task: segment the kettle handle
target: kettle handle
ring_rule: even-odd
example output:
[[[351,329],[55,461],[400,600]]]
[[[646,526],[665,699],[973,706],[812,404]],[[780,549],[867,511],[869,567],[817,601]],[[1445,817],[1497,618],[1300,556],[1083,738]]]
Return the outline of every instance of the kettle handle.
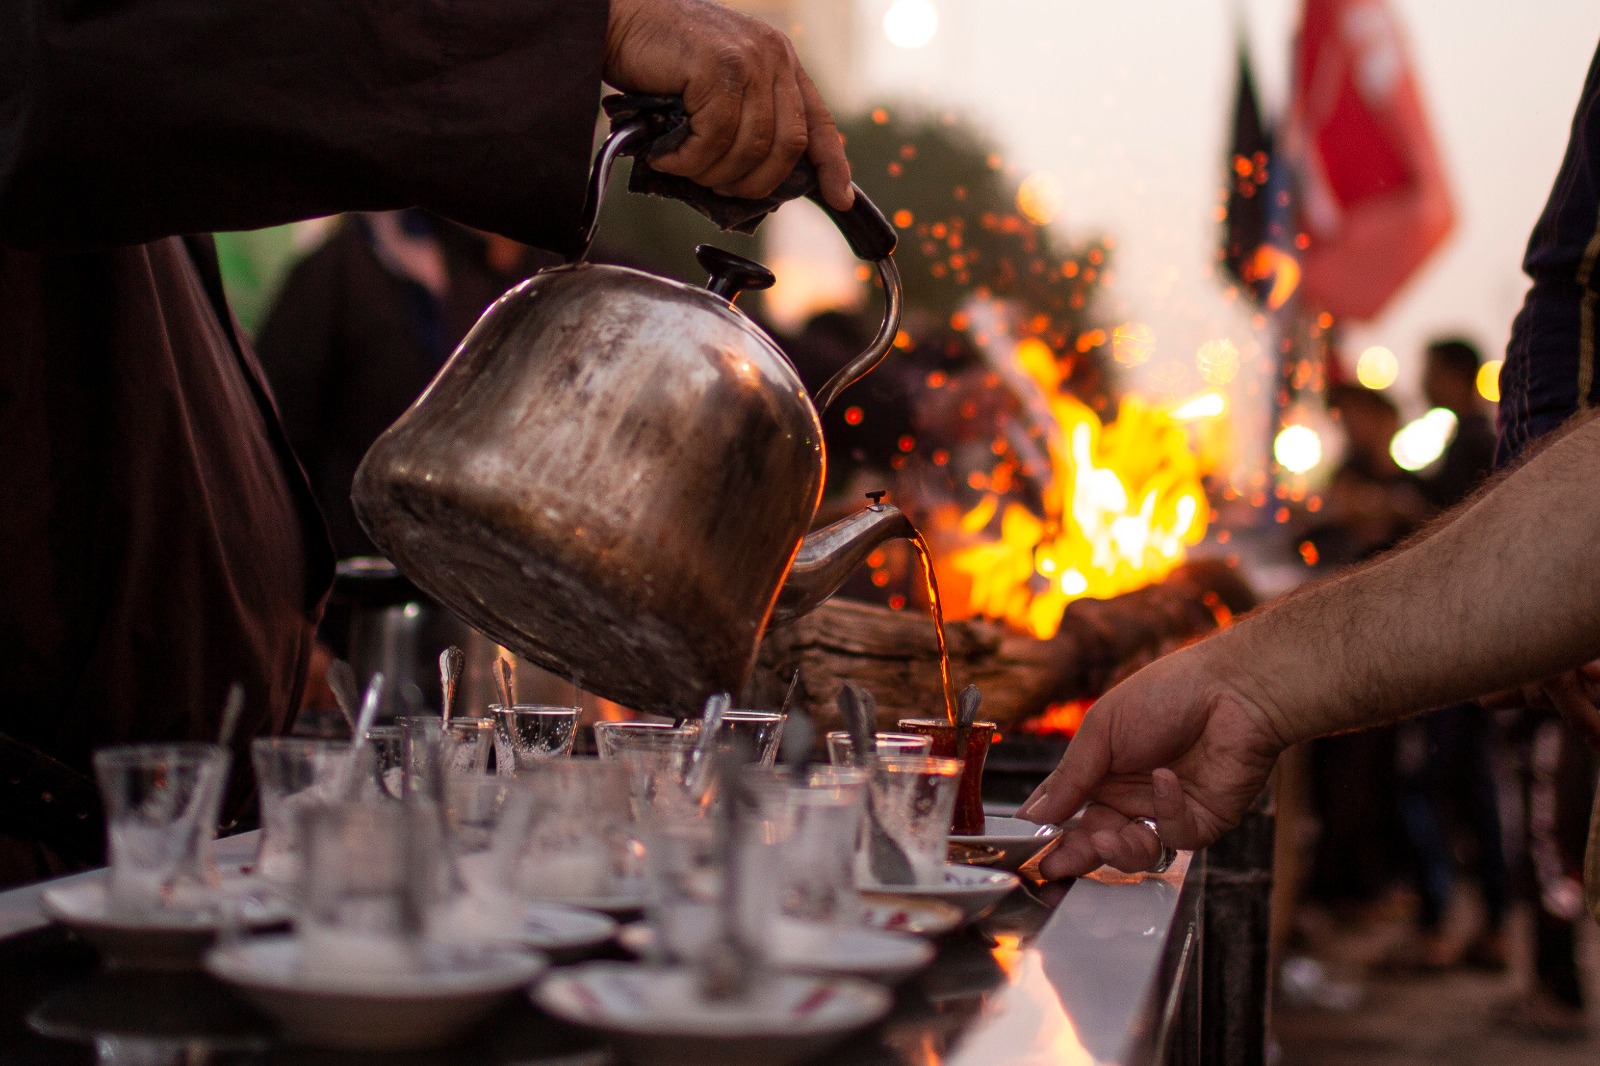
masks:
[[[853,206],[844,212],[830,206],[816,190],[806,195],[827,214],[857,257],[874,263],[885,292],[885,312],[879,331],[867,349],[833,375],[817,392],[813,400],[819,414],[826,411],[843,391],[874,369],[886,357],[897,337],[903,309],[902,281],[892,257],[898,236],[888,220],[858,185],[852,185],[855,195]],[[601,203],[616,159],[638,144],[640,140],[657,132],[654,119],[648,109],[632,119],[615,125],[599,149],[590,177],[581,220],[582,241],[572,262],[585,260],[597,231]],[[675,99],[661,98],[661,103],[682,107]]]

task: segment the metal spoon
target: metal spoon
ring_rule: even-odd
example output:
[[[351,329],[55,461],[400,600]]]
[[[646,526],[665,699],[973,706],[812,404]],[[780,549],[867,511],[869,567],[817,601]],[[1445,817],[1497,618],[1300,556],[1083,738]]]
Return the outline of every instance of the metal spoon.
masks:
[[[805,785],[809,778],[808,772],[812,757],[816,730],[810,715],[803,709],[797,708],[788,714],[782,739],[780,752],[783,763],[789,768],[792,779],[798,785]]]
[[[329,687],[353,737],[357,723],[357,710],[360,700],[358,682],[353,668],[346,660],[334,659],[329,663],[326,676]]]
[[[702,798],[708,789],[712,779],[712,754],[717,732],[725,714],[731,705],[731,696],[727,693],[717,693],[708,698],[704,710],[700,730],[690,757],[690,763],[685,783],[691,796],[696,799]]]
[[[461,648],[451,645],[440,654],[439,661],[442,701],[442,718],[444,726],[448,727],[451,720],[459,680],[465,667],[465,655]]]
[[[960,693],[958,699],[958,710],[953,739],[952,756],[959,759],[965,759],[970,732],[975,721],[981,702],[981,694],[976,685],[969,684]]]
[[[353,801],[357,799],[362,778],[358,771],[361,754],[368,742],[366,735],[376,717],[384,687],[384,677],[381,673],[374,673],[367,687],[348,753],[342,791],[344,800]]]
[[[515,707],[515,696],[514,665],[506,656],[502,655],[497,658],[496,680],[498,684],[502,700],[502,706],[508,710]]]
[[[852,737],[854,763],[868,775],[868,784],[865,797],[865,816],[868,829],[869,867],[875,879],[886,885],[907,885],[915,883],[915,872],[904,849],[884,828],[875,810],[871,784],[877,761],[875,732],[876,722],[873,699],[869,694],[846,682],[837,696],[837,706]]]
[[[230,747],[243,709],[245,694],[243,685],[235,681],[230,687],[226,700],[218,736],[218,745],[224,748]]]

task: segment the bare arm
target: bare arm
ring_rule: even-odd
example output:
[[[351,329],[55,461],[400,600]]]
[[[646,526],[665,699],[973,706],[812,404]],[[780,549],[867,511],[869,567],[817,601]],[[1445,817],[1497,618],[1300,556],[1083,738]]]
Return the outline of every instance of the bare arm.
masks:
[[[1386,722],[1420,710],[1548,676],[1596,658],[1600,644],[1600,422],[1589,417],[1422,540],[1351,573],[1310,588],[1240,622],[1227,632],[1153,664],[1109,693],[1091,710],[1061,765],[1022,810],[1035,821],[1063,821],[1088,800],[1097,802],[1043,867],[1052,877],[1080,873],[1106,862],[1128,870],[1150,866],[1159,852],[1154,836],[1128,818],[1155,817],[1164,841],[1177,847],[1202,847],[1238,822],[1285,746],[1314,736]]]

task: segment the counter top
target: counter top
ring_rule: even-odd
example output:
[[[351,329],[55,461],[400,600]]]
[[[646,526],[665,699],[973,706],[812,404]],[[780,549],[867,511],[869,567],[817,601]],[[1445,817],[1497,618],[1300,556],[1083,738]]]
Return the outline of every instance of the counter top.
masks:
[[[1060,884],[1025,884],[979,926],[943,939],[933,967],[897,990],[895,1008],[887,1020],[826,1060],[831,1063],[977,1066],[1161,1062],[1197,936],[1202,861],[1182,852],[1163,876],[1097,876]],[[286,1063],[331,1061],[325,1053],[278,1047],[268,1028],[213,980],[202,975],[135,974],[101,969],[91,950],[47,922],[39,908],[40,884],[0,893],[0,1046],[17,1053],[13,1061],[41,1064],[136,1061],[143,1066],[193,1066],[203,1062]],[[407,1064],[472,1062],[498,1066],[546,1061],[603,1063],[611,1060],[590,1038],[544,1016],[523,1001],[494,1017],[482,1039],[447,1053],[403,1056]],[[247,834],[217,842],[219,860],[249,858],[255,838]]]

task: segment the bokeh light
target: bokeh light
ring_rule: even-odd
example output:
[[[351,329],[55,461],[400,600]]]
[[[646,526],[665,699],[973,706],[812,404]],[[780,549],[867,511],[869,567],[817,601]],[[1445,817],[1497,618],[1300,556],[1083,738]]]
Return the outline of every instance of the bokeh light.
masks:
[[[1016,202],[1019,212],[1029,221],[1036,225],[1049,225],[1057,216],[1061,210],[1064,193],[1061,181],[1053,174],[1041,171],[1031,174],[1022,181],[1016,196]]]
[[[1170,417],[1176,421],[1187,421],[1199,419],[1220,417],[1227,412],[1227,402],[1222,393],[1215,391],[1208,391],[1192,398],[1171,410]]]
[[[929,44],[938,31],[939,21],[938,11],[932,0],[895,0],[884,14],[882,25],[885,35],[892,45],[908,50],[921,48]]]
[[[1476,387],[1481,396],[1490,402],[1498,403],[1500,399],[1500,378],[1504,360],[1496,359],[1484,363],[1479,369],[1476,380]]]
[[[1206,342],[1197,350],[1196,361],[1200,376],[1209,384],[1216,386],[1226,385],[1236,376],[1240,365],[1240,358],[1238,350],[1231,340],[1224,338]]]
[[[1278,463],[1291,473],[1304,474],[1318,465],[1322,460],[1323,448],[1320,436],[1312,427],[1300,424],[1286,426],[1274,439],[1273,454]]]
[[[1155,341],[1153,330],[1143,323],[1127,322],[1114,328],[1112,336],[1112,352],[1114,361],[1125,366],[1138,366],[1148,361],[1153,354]]]
[[[1457,427],[1457,417],[1446,408],[1434,408],[1418,419],[1406,425],[1395,435],[1390,447],[1391,456],[1402,469],[1409,471],[1419,471],[1438,459],[1454,437]]]
[[[1386,389],[1397,380],[1399,372],[1398,359],[1390,349],[1382,346],[1372,346],[1362,352],[1357,362],[1356,373],[1358,382],[1367,389],[1378,390]]]

